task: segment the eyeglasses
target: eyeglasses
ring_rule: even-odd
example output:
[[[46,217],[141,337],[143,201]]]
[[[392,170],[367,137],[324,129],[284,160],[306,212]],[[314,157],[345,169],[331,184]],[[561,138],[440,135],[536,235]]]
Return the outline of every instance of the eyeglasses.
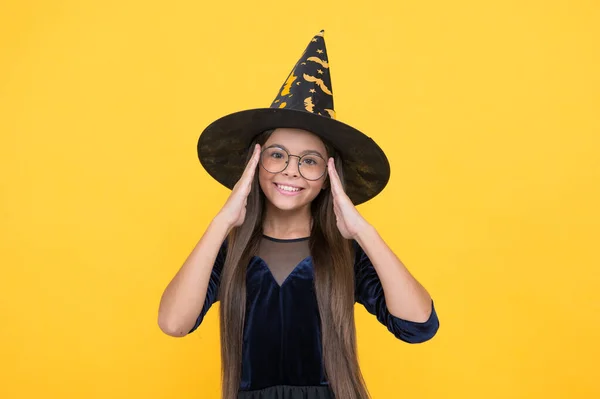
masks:
[[[321,178],[325,173],[327,169],[326,161],[320,156],[313,153],[302,156],[294,155],[289,154],[286,150],[276,146],[271,146],[263,150],[261,154],[260,161],[261,166],[268,172],[274,174],[282,172],[288,167],[290,157],[294,157],[298,158],[298,169],[301,176],[307,180],[313,181]]]

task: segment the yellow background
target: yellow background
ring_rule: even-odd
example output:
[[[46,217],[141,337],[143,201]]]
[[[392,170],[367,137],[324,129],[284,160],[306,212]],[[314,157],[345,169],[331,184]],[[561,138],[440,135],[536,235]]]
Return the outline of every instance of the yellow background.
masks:
[[[392,166],[392,179],[382,195],[359,208],[434,297],[442,324],[436,337],[422,346],[399,342],[361,307],[357,309],[360,360],[373,398],[599,398],[598,371],[600,324],[600,231],[600,4],[595,1],[326,1],[322,2],[182,1],[5,1],[0,2],[0,165],[1,169],[0,398],[218,398],[219,387],[218,311],[213,307],[202,327],[184,339],[167,337],[156,323],[159,297],[229,193],[206,174],[196,158],[196,144],[200,131],[213,120],[232,111],[267,106],[313,35],[325,28],[338,118],[368,133],[385,149]]]

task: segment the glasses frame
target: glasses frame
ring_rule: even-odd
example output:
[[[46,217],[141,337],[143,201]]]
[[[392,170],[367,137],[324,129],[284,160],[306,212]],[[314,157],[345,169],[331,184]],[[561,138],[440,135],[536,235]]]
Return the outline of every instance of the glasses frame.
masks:
[[[315,179],[310,179],[306,177],[302,174],[301,164],[303,158],[309,156],[314,156],[318,157],[323,160],[324,164],[327,164],[326,160],[318,154],[314,153],[306,154],[302,156],[290,154],[287,150],[276,145],[272,145],[263,149],[260,154],[259,163],[263,169],[267,172],[272,174],[276,174],[281,173],[286,170],[289,165],[291,156],[298,158],[298,170],[301,176],[305,179],[311,181],[316,181],[322,178],[327,172],[327,167],[325,167],[322,175]],[[272,148],[276,148],[281,150],[287,154],[288,158],[285,166],[281,171],[277,172],[272,172],[267,169],[263,164],[262,158],[265,151]]]

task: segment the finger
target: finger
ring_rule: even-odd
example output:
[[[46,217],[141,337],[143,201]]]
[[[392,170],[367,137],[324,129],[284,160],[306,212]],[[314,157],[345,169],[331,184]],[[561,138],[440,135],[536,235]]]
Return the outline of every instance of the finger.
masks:
[[[339,176],[335,167],[335,162],[333,158],[330,158],[328,162],[328,167],[330,176],[334,182],[335,183],[339,183]]]
[[[251,158],[247,164],[243,173],[240,179],[244,182],[244,185],[248,185],[253,181],[254,175],[260,156],[260,145],[256,143],[253,154]]]
[[[246,169],[250,171],[250,172],[254,171],[255,167],[258,162],[260,158],[260,153],[261,149],[259,144],[256,144],[254,148],[252,156],[248,164]]]
[[[330,158],[328,168],[329,168],[329,172],[331,188],[332,192],[334,196],[335,197],[340,194],[341,184],[339,177],[335,168],[335,166],[333,158]]]
[[[337,217],[340,213],[340,209],[336,202],[334,202],[333,208],[336,215]]]
[[[330,162],[331,173],[330,174],[330,183],[332,186],[332,191],[334,199],[338,199],[337,200],[340,206],[345,206],[347,202],[351,202],[345,191],[338,173],[337,172],[333,158],[332,158]]]
[[[252,170],[252,166],[254,163],[255,165],[258,160],[260,152],[260,145],[256,144],[253,149],[252,157],[250,159],[246,165],[244,172],[245,173],[246,173],[251,170]]]

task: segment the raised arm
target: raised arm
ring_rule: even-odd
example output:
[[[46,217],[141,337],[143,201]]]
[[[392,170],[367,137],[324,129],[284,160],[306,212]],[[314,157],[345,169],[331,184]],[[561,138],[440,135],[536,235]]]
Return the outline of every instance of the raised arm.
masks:
[[[256,145],[244,172],[234,187],[226,203],[211,223],[182,266],[168,285],[161,298],[158,315],[158,323],[161,330],[171,336],[180,337],[186,335],[197,328],[209,307],[216,301],[220,275],[225,259],[225,246],[224,242],[231,229],[241,225],[245,219],[247,198],[250,192],[260,154],[260,146]]]
[[[347,239],[352,239],[356,251],[355,268],[356,288],[356,301],[360,303],[382,323],[398,338],[410,343],[422,342],[431,338],[437,331],[439,323],[431,297],[425,288],[417,281],[375,230],[360,214],[344,191],[342,183],[335,167],[334,158],[329,158],[328,169],[333,197],[333,208],[336,218],[337,226],[342,236]]]

